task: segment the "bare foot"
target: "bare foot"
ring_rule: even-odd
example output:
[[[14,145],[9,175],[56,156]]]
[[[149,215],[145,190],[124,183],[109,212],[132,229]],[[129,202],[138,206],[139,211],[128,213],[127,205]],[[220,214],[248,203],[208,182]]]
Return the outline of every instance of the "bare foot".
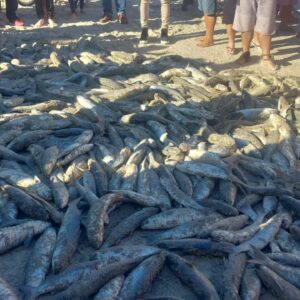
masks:
[[[204,39],[202,40],[201,40],[196,44],[197,46],[202,48],[207,47],[213,46],[214,44],[213,40]]]
[[[205,36],[201,36],[197,38],[195,38],[195,40],[197,43],[202,41],[208,38],[204,35]]]
[[[53,28],[57,26],[57,23],[52,19],[48,19],[48,23],[50,28]]]
[[[38,21],[34,26],[34,28],[41,28],[43,25],[44,27],[45,21],[44,19],[41,19],[39,20]]]

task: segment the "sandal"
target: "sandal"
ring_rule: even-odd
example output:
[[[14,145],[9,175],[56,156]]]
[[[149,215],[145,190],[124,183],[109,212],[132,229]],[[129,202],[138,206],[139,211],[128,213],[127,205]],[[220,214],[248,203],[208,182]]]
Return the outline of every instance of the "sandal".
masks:
[[[239,65],[244,65],[248,63],[250,59],[250,52],[248,51],[245,52],[244,51],[236,61]]]
[[[265,54],[267,55],[261,55],[261,65],[266,67],[268,70],[269,71],[275,71],[279,69],[279,66],[277,65],[273,62],[272,57],[270,54]]]
[[[235,54],[236,50],[234,47],[231,47],[227,46],[226,48],[227,54],[231,55],[231,56]]]

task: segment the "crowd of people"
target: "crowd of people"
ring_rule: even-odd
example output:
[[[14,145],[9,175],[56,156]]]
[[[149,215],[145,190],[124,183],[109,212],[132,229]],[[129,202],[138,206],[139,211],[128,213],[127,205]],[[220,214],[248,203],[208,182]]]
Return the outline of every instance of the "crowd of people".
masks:
[[[247,63],[250,59],[250,48],[251,44],[261,49],[261,61],[264,66],[271,70],[276,70],[278,67],[273,60],[271,54],[271,39],[276,30],[276,17],[278,16],[281,21],[279,29],[284,30],[289,30],[289,23],[297,21],[297,18],[291,13],[298,0],[223,0],[223,22],[226,26],[228,38],[227,51],[229,55],[235,54],[235,32],[241,32],[242,36],[242,53],[236,62],[242,65]],[[182,5],[184,11],[189,4],[193,4],[194,1],[198,1],[198,9],[204,14],[205,35],[197,40],[197,46],[202,47],[211,47],[214,43],[214,31],[217,15],[217,4],[218,0],[183,0]],[[38,20],[34,27],[38,28],[45,25],[47,21],[50,27],[56,26],[54,19],[54,4],[53,0],[35,0],[36,11]],[[140,43],[144,44],[148,42],[149,13],[149,8],[150,0],[140,0],[140,18],[141,28]],[[170,0],[155,0],[160,1],[161,9],[161,43],[166,44],[169,42],[168,30],[170,17]],[[17,0],[6,0],[6,14],[9,22],[16,26],[24,26],[24,22],[18,17],[16,13],[18,6]],[[126,0],[115,0],[117,20],[120,24],[127,24],[128,20],[126,14]],[[112,0],[102,0],[103,10],[103,15],[100,20],[101,25],[110,22],[113,18],[113,11]],[[78,4],[79,4],[80,12],[84,13],[85,0],[69,0],[70,12],[70,17],[76,17]]]

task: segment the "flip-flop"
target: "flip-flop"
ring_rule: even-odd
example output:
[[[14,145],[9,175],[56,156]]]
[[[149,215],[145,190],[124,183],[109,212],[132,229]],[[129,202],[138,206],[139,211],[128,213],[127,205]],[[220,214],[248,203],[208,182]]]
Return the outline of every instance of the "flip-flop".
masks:
[[[244,51],[236,61],[236,63],[240,65],[241,66],[245,65],[249,62],[250,58],[250,52],[248,51],[245,52]]]
[[[236,49],[228,46],[226,48],[227,54],[232,55],[234,55],[236,51]]]

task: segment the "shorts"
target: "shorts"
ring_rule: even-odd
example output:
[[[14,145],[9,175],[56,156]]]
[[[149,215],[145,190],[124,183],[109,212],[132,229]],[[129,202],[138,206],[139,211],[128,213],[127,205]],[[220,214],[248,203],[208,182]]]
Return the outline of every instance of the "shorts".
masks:
[[[240,32],[250,32],[255,31],[263,35],[270,35],[275,34],[276,28],[276,0],[238,0],[234,20],[233,29]]]
[[[224,0],[223,9],[223,21],[222,19],[223,24],[233,24],[234,20],[235,12],[236,8],[237,0]]]
[[[206,17],[207,15],[212,16],[216,15],[217,9],[217,0],[198,0],[198,9],[203,12],[203,13]]]

